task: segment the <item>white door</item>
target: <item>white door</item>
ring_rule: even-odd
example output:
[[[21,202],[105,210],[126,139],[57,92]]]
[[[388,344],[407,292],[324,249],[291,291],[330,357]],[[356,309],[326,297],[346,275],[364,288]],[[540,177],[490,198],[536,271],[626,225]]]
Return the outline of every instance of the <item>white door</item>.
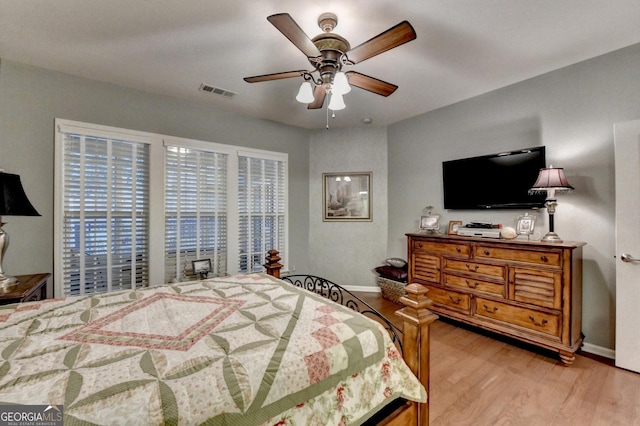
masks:
[[[640,120],[615,124],[614,128],[616,199],[616,327],[615,361],[616,366],[640,373]]]

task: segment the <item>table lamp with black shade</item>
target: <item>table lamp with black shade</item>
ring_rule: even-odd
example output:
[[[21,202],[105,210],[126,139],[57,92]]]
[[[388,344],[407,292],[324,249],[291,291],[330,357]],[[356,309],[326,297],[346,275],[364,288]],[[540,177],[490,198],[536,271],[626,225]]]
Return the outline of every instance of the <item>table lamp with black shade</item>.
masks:
[[[541,169],[536,181],[533,186],[529,191],[531,193],[547,193],[545,204],[549,217],[549,232],[542,238],[541,242],[562,243],[562,239],[554,232],[554,219],[555,209],[557,205],[556,194],[561,193],[568,192],[574,189],[566,179],[563,168],[554,168],[551,164],[550,167]]]
[[[5,274],[2,264],[9,242],[9,236],[2,228],[5,224],[2,220],[2,216],[40,216],[28,199],[24,191],[19,175],[7,173],[0,170],[0,291],[6,291],[18,284],[17,278]]]

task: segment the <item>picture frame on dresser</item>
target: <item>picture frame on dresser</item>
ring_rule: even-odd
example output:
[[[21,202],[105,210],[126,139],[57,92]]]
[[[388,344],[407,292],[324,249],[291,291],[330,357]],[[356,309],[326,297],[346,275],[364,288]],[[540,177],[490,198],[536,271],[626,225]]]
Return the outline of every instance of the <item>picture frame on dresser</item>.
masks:
[[[448,230],[448,234],[451,235],[457,235],[458,231],[462,224],[462,220],[451,220],[450,222],[449,220]]]
[[[323,221],[329,222],[332,221],[372,221],[372,172],[341,172],[339,173],[323,173]]]
[[[519,235],[529,235],[533,234],[534,229],[535,225],[535,216],[532,216],[527,213],[523,214],[525,215],[518,216],[516,226],[516,233]]]
[[[420,228],[421,230],[432,231],[438,230],[440,228],[439,219],[439,215],[431,215],[427,216],[421,216],[420,224]]]
[[[193,275],[198,275],[202,278],[206,277],[210,273],[212,268],[211,264],[211,260],[207,258],[207,259],[192,260],[192,269]]]

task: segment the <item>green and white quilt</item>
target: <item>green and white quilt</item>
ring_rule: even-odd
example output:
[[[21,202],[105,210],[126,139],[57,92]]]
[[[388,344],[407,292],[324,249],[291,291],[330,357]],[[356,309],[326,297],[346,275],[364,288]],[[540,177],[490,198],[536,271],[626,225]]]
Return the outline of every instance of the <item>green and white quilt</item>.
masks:
[[[427,399],[424,389],[411,373],[382,327],[377,323],[339,305],[267,275],[253,274],[189,282],[90,296],[48,300],[0,307],[0,403],[63,405],[65,424],[213,424],[217,425],[290,424],[357,424],[396,396],[423,402]]]

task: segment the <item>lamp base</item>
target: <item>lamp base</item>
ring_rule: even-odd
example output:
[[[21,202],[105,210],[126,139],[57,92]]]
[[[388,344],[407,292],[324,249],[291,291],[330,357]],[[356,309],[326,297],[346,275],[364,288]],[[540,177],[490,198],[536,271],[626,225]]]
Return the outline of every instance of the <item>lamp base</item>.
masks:
[[[0,293],[6,293],[12,290],[18,284],[18,280],[15,277],[11,276],[7,276],[3,274],[0,274]]]
[[[548,232],[541,240],[542,242],[551,243],[561,243],[564,241],[554,232]]]

